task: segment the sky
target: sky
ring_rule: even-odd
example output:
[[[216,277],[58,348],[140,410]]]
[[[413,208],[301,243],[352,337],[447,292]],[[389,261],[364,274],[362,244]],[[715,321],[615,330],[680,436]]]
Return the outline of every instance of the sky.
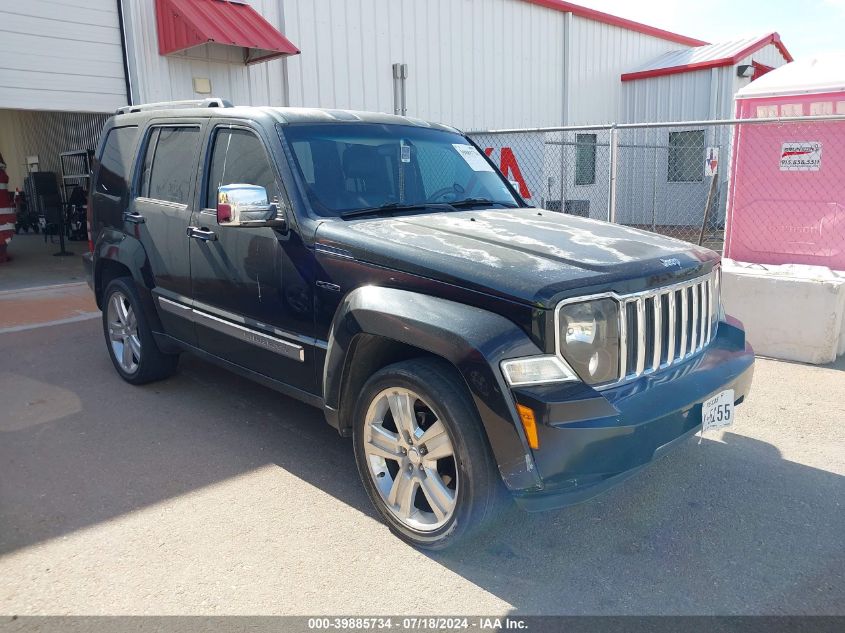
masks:
[[[583,0],[573,0],[574,3],[710,42],[730,41],[748,36],[761,35],[775,31],[781,35],[782,40],[795,59],[799,59],[829,52],[845,52],[845,0]]]

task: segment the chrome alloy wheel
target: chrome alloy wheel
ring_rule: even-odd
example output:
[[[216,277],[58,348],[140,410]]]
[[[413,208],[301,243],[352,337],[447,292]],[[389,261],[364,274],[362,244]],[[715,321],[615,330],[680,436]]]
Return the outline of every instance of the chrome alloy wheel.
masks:
[[[136,315],[127,297],[119,291],[113,293],[110,297],[107,309],[108,335],[114,356],[123,371],[129,374],[136,373],[141,357],[141,346]]]
[[[364,432],[364,451],[372,480],[387,508],[404,525],[414,530],[425,532],[437,530],[449,521],[455,510],[458,488],[457,465],[451,440],[443,423],[417,393],[403,388],[389,388],[380,392],[372,401],[367,411]]]

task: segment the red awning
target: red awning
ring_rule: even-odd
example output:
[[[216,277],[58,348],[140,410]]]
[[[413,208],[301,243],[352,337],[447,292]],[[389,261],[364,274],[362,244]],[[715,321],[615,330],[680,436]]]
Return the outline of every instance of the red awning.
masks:
[[[244,0],[156,0],[156,8],[159,48],[160,54],[165,55],[210,43],[238,47],[244,49],[244,63],[249,64],[260,62],[287,55],[295,55],[301,51]]]

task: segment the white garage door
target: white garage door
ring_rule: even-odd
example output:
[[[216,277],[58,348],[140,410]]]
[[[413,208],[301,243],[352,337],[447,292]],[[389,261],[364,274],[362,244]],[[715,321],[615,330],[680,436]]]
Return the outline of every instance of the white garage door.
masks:
[[[116,0],[0,0],[0,108],[94,112],[109,112],[126,103],[122,50]]]

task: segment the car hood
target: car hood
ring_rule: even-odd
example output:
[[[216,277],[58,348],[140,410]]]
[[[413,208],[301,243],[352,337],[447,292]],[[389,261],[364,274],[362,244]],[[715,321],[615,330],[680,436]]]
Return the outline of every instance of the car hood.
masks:
[[[676,239],[620,225],[531,208],[454,211],[384,218],[374,217],[324,221],[317,229],[317,244],[358,260],[542,307],[551,307],[563,297],[592,289],[618,291],[632,280],[640,280],[644,289],[705,272],[719,259],[715,252]]]

